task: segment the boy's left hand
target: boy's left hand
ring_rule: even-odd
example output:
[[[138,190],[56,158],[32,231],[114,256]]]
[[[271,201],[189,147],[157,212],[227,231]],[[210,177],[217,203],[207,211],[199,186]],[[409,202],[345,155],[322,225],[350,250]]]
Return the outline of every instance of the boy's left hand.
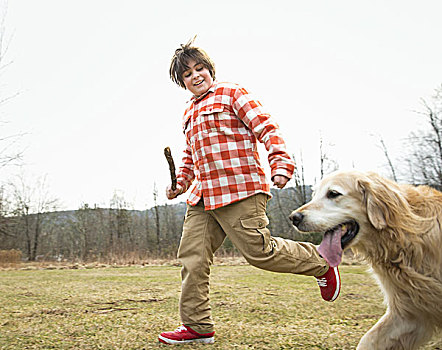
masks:
[[[285,186],[289,180],[290,179],[282,175],[275,175],[272,180],[275,186],[281,189],[285,187]]]

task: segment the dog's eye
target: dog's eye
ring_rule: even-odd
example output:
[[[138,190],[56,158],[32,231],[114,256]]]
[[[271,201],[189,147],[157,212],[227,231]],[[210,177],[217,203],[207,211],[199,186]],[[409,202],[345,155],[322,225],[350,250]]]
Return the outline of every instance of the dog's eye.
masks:
[[[342,195],[342,194],[337,191],[333,190],[329,190],[327,194],[327,198],[329,199],[333,199],[338,197]]]

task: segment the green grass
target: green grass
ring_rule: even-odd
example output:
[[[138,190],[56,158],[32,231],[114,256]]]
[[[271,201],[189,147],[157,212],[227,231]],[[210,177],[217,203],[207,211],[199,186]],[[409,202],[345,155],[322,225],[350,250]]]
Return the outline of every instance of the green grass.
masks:
[[[168,346],[158,344],[157,337],[161,331],[172,330],[179,325],[178,310],[178,299],[180,291],[180,268],[172,266],[109,268],[68,270],[0,271],[0,349],[160,349]],[[250,266],[214,266],[212,270],[211,289],[211,300],[216,329],[216,344],[208,346],[184,346],[180,348],[230,349],[354,349],[360,338],[379,318],[385,311],[380,291],[364,266],[342,266],[341,271],[343,285],[340,297],[333,304],[322,301],[314,278],[266,272]],[[442,339],[434,340],[425,349],[442,349]]]

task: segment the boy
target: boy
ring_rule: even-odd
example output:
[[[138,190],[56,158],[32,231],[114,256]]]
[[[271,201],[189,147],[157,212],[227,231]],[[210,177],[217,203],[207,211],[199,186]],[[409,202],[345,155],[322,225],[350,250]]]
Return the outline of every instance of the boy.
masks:
[[[184,114],[183,129],[187,144],[181,166],[177,174],[177,187],[174,192],[169,185],[165,191],[169,200],[187,191],[194,181],[187,203],[187,210],[178,255],[183,265],[181,273],[182,281],[182,291],[179,304],[182,325],[174,331],[161,333],[158,341],[168,344],[178,344],[194,342],[214,343],[214,328],[209,301],[209,276],[214,254],[227,236],[251,265],[271,271],[317,276],[322,296],[327,301],[336,300],[340,290],[340,278],[338,268],[331,268],[319,255],[314,244],[293,241],[271,236],[267,227],[266,204],[270,196],[270,187],[260,163],[256,141],[263,142],[267,150],[273,184],[282,189],[293,175],[294,163],[287,153],[277,125],[249,93],[238,85],[216,81],[214,64],[203,50],[193,46],[193,39],[176,50],[170,66],[170,76],[173,81],[194,94]]]

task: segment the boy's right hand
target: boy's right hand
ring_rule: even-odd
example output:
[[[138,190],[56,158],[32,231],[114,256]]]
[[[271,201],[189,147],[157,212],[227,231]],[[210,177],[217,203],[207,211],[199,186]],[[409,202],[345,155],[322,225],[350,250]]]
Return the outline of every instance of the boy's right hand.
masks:
[[[178,195],[182,194],[183,190],[183,189],[178,183],[175,190],[176,191],[172,190],[171,185],[168,185],[166,189],[166,195],[169,200],[176,198]]]

